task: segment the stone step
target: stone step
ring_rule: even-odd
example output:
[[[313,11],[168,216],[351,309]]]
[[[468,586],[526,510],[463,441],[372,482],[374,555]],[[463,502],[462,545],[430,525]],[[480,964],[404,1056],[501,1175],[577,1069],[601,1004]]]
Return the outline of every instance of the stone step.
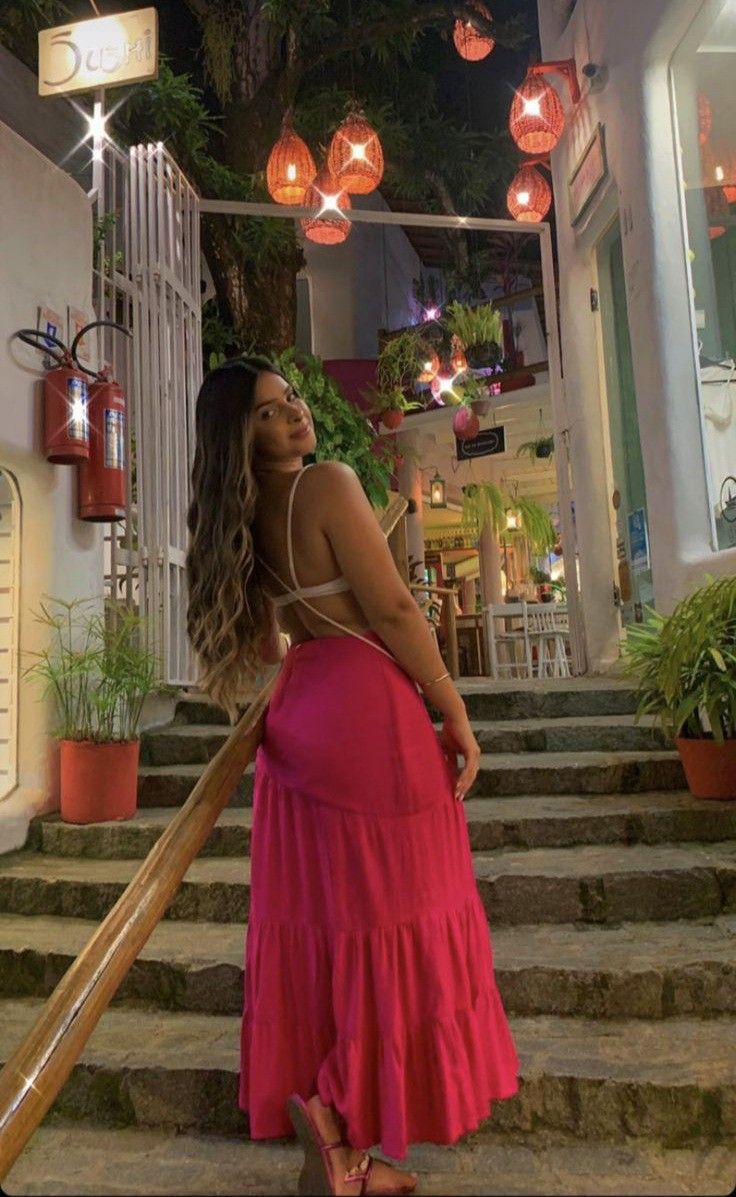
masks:
[[[660,750],[647,752],[575,752],[485,753],[481,755],[479,770],[471,792],[474,797],[519,796],[538,794],[627,794],[658,790],[681,790],[686,788],[684,774],[678,753]],[[184,802],[205,767],[202,763],[172,766],[150,765],[139,768],[138,803],[141,808],[180,806]],[[242,805],[251,803],[254,762],[250,762],[235,791],[231,805]]]
[[[631,795],[576,795],[487,798],[467,798],[464,803],[471,845],[474,851],[488,851],[504,847],[568,847],[577,844],[625,843],[708,842],[736,838],[736,803],[729,801],[701,801],[684,792],[666,791]],[[56,856],[95,859],[141,859],[150,851],[178,811],[174,808],[140,809],[131,820],[83,825],[64,823],[56,813],[32,822],[26,848]],[[199,856],[247,856],[250,851],[252,808],[225,808]]]
[[[487,720],[531,719],[632,714],[636,709],[635,691],[629,684],[615,679],[593,678],[549,679],[542,681],[494,681],[488,678],[464,678],[457,681],[457,687],[462,695],[470,717]],[[200,695],[185,695],[177,703],[174,716],[177,723],[228,725],[226,713]]]
[[[735,1019],[591,1020],[542,1016],[510,1020],[520,1060],[521,1089],[511,1100],[495,1102],[491,1119],[482,1124],[474,1138],[482,1140],[485,1130],[515,1132],[542,1129],[611,1143],[638,1136],[677,1148],[718,1142],[733,1132],[733,1112],[736,1101],[736,1023]],[[243,1135],[247,1122],[237,1107],[240,1019],[236,1016],[165,1012],[113,1007],[103,1016],[54,1106],[56,1116],[106,1124],[177,1128],[187,1132]],[[38,998],[0,1001],[0,1060],[5,1061],[41,1011]]]
[[[736,915],[722,915],[709,920],[627,923],[611,927],[563,925],[495,927],[492,936],[496,980],[508,1013],[519,1015],[551,1014],[580,1017],[661,1019],[683,1014],[703,1018],[736,1013]],[[243,998],[244,925],[163,920],[157,927],[119,988],[113,1004],[141,1003],[171,1010],[218,1014],[241,1014]],[[96,921],[57,916],[28,916],[0,914],[0,997],[47,997],[97,929]]]
[[[708,917],[736,910],[736,843],[686,843],[679,845],[585,845],[566,848],[538,848],[473,854],[476,880],[491,926],[527,923],[595,923]],[[110,909],[139,867],[133,860],[79,860],[23,851],[0,857],[0,913],[49,914],[99,919]],[[165,918],[222,922],[244,922],[248,914],[250,863],[245,859],[207,857],[194,860]]]
[[[488,753],[575,752],[600,751],[606,752],[672,749],[672,745],[659,729],[651,726],[651,721],[637,725],[631,715],[592,716],[591,717],[509,721],[474,720],[473,727],[482,751]],[[143,733],[141,740],[141,765],[170,765],[206,763],[213,757],[229,736],[231,729],[203,723],[174,723]]]
[[[45,1194],[54,1197],[103,1197],[120,1194],[122,1176],[128,1197],[174,1194],[190,1197],[214,1193],[221,1197],[278,1197],[295,1191],[304,1153],[296,1142],[243,1140],[136,1128],[103,1128],[59,1121],[40,1127],[7,1178],[8,1192],[17,1195]],[[412,1146],[401,1166],[419,1172],[422,1194],[492,1197],[511,1194],[618,1197],[623,1194],[662,1195],[718,1194],[727,1192],[727,1178],[736,1174],[736,1145],[665,1149],[642,1140],[613,1144],[585,1142],[535,1129],[529,1140],[488,1130],[479,1142],[471,1137],[451,1148],[422,1144]]]

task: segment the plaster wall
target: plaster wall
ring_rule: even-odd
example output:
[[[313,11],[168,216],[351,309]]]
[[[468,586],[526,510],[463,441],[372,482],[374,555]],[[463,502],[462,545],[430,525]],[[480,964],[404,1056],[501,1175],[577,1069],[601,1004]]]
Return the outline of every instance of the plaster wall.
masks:
[[[0,469],[12,477],[20,497],[20,545],[19,616],[20,670],[31,661],[27,654],[44,646],[44,629],[32,618],[43,595],[71,598],[102,595],[103,533],[100,527],[76,519],[76,477],[72,467],[48,464],[42,456],[42,427],[40,355],[9,338],[20,327],[36,327],[38,305],[47,305],[66,317],[68,303],[91,314],[92,219],[89,201],[78,185],[7,126],[0,123],[0,341],[3,366],[0,377]],[[39,698],[38,684],[19,678],[18,692],[17,786],[0,803],[0,851],[6,851],[24,842],[29,817],[41,810],[51,809],[59,802],[55,755],[48,737],[50,710]]]
[[[669,74],[670,57],[702,6],[702,0],[587,0],[580,0],[565,24],[557,7],[539,0],[540,32],[544,61],[575,57],[583,95],[552,158],[558,249],[563,365],[575,490],[583,605],[591,667],[604,668],[617,656],[620,628],[612,597],[615,557],[611,528],[611,482],[606,455],[606,414],[600,355],[599,315],[591,311],[590,288],[596,287],[595,246],[612,220],[618,220],[621,228],[627,304],[647,498],[655,603],[663,612],[703,580],[704,573],[732,573],[736,567],[736,551],[712,553],[700,421],[696,400],[696,357],[691,325],[685,238],[681,217]],[[571,227],[567,180],[599,122],[604,126],[610,178],[575,229]],[[602,65],[608,79],[595,94],[581,72],[585,63]],[[567,113],[571,110],[564,83],[560,90]]]
[[[355,224],[345,242],[336,246],[321,246],[305,239],[306,270],[311,290],[313,351],[323,358],[371,359],[378,355],[378,329],[403,327],[413,320],[410,303],[413,279],[420,276],[420,260],[401,228],[383,225]],[[386,210],[388,206],[379,193],[359,197],[361,209]]]

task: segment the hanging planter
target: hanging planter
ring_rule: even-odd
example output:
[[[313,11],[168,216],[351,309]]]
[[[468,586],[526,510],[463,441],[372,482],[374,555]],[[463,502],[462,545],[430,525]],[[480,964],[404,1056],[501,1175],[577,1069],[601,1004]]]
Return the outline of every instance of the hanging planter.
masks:
[[[381,413],[380,419],[382,424],[387,428],[391,430],[395,430],[399,428],[404,418],[404,412],[398,409],[390,409]]]
[[[456,437],[462,441],[474,438],[480,432],[480,425],[478,417],[469,407],[463,405],[455,412],[452,422],[453,431]]]
[[[527,456],[533,461],[539,459],[547,459],[551,457],[554,451],[554,440],[553,436],[544,436],[531,441],[525,442],[518,447],[516,455],[518,457],[523,455]]]
[[[472,20],[465,20],[457,18],[454,23],[453,32],[453,41],[458,54],[467,61],[479,61],[487,57],[494,49],[495,41],[492,37],[479,32]],[[481,16],[490,21],[492,16],[486,6],[477,1],[473,6]]]
[[[529,74],[515,93],[510,113],[509,124],[511,135],[518,146],[524,153],[536,155],[549,153],[557,145],[564,128],[565,120],[563,107],[555,88],[540,76]]]
[[[316,166],[309,148],[288,123],[284,123],[280,137],[271,150],[266,167],[266,181],[268,191],[273,201],[280,204],[300,206],[304,204],[307,190],[317,174]]]
[[[552,191],[547,181],[534,165],[524,165],[517,171],[507,191],[507,208],[512,217],[519,222],[537,223],[542,221],[549,211],[552,203]]]
[[[335,245],[345,241],[351,230],[350,221],[339,214],[340,210],[351,209],[351,202],[349,197],[328,169],[323,167],[307,191],[304,202],[305,206],[318,208],[316,216],[301,219],[300,224],[306,236],[313,242],[325,245]]]
[[[440,359],[436,352],[432,351],[422,363],[422,367],[417,379],[420,383],[430,383],[435,379],[439,372],[440,368]]]
[[[336,130],[329,147],[327,161],[329,170],[344,190],[352,194],[366,194],[371,192],[380,184],[384,170],[384,154],[378,134],[359,111],[349,115]]]

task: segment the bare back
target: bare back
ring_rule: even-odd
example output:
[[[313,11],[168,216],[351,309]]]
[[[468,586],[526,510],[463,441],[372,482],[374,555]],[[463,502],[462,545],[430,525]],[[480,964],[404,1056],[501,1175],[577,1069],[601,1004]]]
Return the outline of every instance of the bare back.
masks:
[[[262,483],[252,527],[256,551],[287,586],[294,586],[289,563],[287,539],[287,511],[291,487],[297,482],[292,506],[291,527],[294,570],[300,586],[307,587],[319,585],[340,576],[340,567],[325,530],[324,498],[318,468],[304,469],[297,481],[292,473],[284,475],[275,474]],[[362,608],[350,589],[336,593],[309,597],[309,604],[329,618],[323,619],[303,603],[296,600],[277,609],[278,621],[294,643],[309,639],[343,634],[328,619],[336,620],[357,632],[365,633],[370,627]],[[275,597],[285,591],[266,570],[261,570],[267,590]]]

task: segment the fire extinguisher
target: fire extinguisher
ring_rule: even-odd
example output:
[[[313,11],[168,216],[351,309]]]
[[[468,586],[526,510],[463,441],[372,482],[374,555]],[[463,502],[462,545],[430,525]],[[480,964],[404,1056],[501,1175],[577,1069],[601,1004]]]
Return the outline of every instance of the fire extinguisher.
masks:
[[[104,370],[93,376],[95,380],[89,385],[89,411],[90,449],[88,459],[80,461],[78,472],[78,518],[91,522],[113,522],[123,517],[126,509],[126,463],[125,456],[127,408],[122,386]],[[110,321],[97,321],[80,330],[71,347],[72,358],[76,361],[76,352],[80,339],[93,327],[104,325],[114,327],[130,337],[130,331]]]
[[[21,329],[15,335],[25,343],[46,353],[57,365],[46,373],[44,381],[44,454],[48,461],[59,464],[72,464],[89,459],[90,450],[90,433],[88,415],[89,393],[84,369],[76,363],[72,354],[58,338],[36,329]],[[57,355],[49,347],[49,341],[61,352]]]

